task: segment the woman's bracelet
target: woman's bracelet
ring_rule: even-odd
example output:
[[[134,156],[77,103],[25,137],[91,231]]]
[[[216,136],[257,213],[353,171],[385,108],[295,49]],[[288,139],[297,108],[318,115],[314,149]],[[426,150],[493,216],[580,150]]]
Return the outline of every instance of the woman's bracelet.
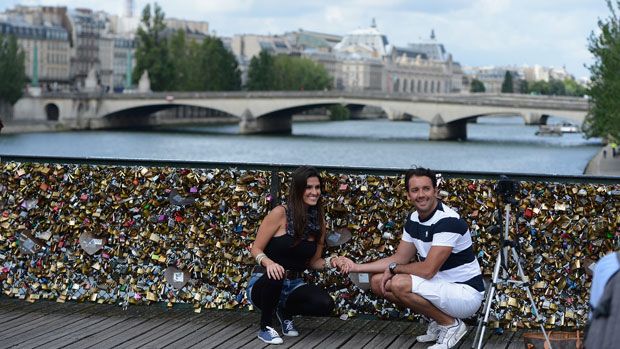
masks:
[[[325,269],[330,269],[332,268],[331,261],[334,257],[332,256],[330,256],[325,258],[325,263],[324,265]]]
[[[267,255],[265,253],[262,253],[258,254],[255,258],[256,261],[259,266],[263,266],[262,265],[261,263],[264,258],[267,258]]]

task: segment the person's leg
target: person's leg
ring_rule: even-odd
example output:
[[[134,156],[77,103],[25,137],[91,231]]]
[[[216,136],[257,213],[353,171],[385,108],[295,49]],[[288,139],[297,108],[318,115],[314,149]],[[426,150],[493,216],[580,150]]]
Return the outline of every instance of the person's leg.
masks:
[[[372,274],[370,283],[371,285],[371,291],[376,295],[384,298],[398,306],[400,308],[404,308],[408,306],[404,304],[396,297],[395,297],[393,293],[389,292],[385,294],[386,295],[381,294],[381,285],[380,285],[383,273]]]
[[[331,314],[335,306],[333,300],[327,291],[315,285],[310,285],[306,284],[295,289],[288,297],[282,310],[283,315],[285,319],[289,319],[294,315],[321,316],[326,316]]]
[[[410,275],[404,274],[397,274],[388,283],[386,287],[387,293],[386,298],[395,298],[400,303],[407,307],[436,321],[440,325],[453,325],[455,318],[445,313],[428,300],[420,295],[412,292],[412,279]]]
[[[251,295],[252,303],[261,310],[261,316],[260,325],[263,330],[268,326],[272,327],[272,316],[279,301],[281,291],[282,291],[283,280],[279,280],[269,279],[265,273],[252,287]]]

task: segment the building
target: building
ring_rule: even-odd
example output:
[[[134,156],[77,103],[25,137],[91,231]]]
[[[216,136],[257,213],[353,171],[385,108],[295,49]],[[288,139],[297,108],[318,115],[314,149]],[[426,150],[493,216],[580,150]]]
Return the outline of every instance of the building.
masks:
[[[518,93],[520,81],[523,80],[523,75],[522,70],[517,67],[511,66],[495,67],[497,66],[487,66],[483,67],[466,67],[465,71],[468,77],[472,79],[476,79],[480,81],[484,84],[486,93],[501,93],[507,70],[510,74],[511,72],[513,84],[513,91]]]
[[[42,8],[39,16],[34,15],[31,11],[24,11],[28,8],[18,7],[17,11],[6,13],[0,18],[0,32],[5,35],[15,35],[20,46],[23,50],[25,55],[25,66],[26,74],[32,85],[41,86],[47,89],[59,89],[70,84],[70,40],[68,32],[61,24],[66,9],[60,8],[56,11],[50,11],[51,8]]]

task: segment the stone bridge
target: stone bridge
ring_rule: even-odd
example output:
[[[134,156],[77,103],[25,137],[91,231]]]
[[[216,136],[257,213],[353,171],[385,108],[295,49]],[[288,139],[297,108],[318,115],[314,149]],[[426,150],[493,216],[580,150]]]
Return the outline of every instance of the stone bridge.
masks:
[[[401,120],[416,117],[430,124],[430,140],[467,139],[467,121],[481,116],[496,115],[522,115],[526,124],[544,124],[549,116],[556,116],[577,124],[582,124],[588,111],[588,100],[581,98],[538,96],[511,94],[472,94],[462,95],[452,94],[427,96],[375,93],[355,93],[335,91],[304,91],[298,92],[256,92],[174,93],[122,94],[44,94],[38,97],[25,97],[15,105],[15,120],[35,119],[43,121],[56,121],[67,124],[76,129],[87,129],[150,126],[156,125],[158,121],[149,116],[158,111],[181,106],[201,107],[223,112],[240,119],[240,133],[290,133],[292,128],[292,115],[314,108],[335,105],[344,105],[354,112],[359,111],[366,105],[381,108],[391,120]]]

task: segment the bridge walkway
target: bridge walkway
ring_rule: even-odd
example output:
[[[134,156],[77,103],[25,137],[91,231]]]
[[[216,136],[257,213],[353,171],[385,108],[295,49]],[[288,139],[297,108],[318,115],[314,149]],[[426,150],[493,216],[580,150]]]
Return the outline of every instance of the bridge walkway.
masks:
[[[196,314],[191,307],[177,306],[169,309],[163,304],[148,306],[131,306],[125,310],[117,306],[91,303],[59,303],[43,300],[32,303],[2,296],[0,300],[0,347],[9,348],[180,348],[262,348],[270,347],[256,338],[258,326],[258,312],[235,310],[203,310]],[[336,317],[302,317],[295,320],[302,334],[298,337],[284,337],[284,343],[276,348],[426,348],[428,344],[416,343],[415,337],[425,331],[425,324],[400,320],[378,320],[374,318],[358,317],[344,321]],[[484,349],[501,348],[506,349],[523,348],[523,331],[507,332],[501,335],[486,334]],[[458,348],[471,348],[476,329],[472,327],[464,339],[459,343]]]

